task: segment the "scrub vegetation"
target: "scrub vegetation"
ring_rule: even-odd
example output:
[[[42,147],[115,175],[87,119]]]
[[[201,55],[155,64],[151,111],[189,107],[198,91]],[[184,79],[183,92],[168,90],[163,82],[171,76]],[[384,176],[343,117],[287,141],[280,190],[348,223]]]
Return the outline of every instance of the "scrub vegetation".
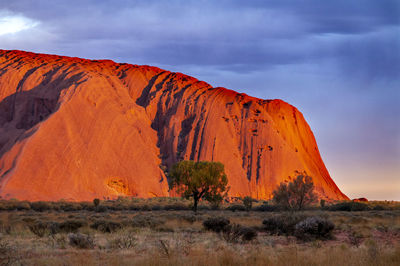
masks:
[[[192,211],[191,201],[179,198],[153,198],[149,199],[129,198],[120,198],[116,200],[101,200],[97,203],[89,202],[29,202],[13,200],[0,200],[0,265],[7,265],[188,265],[400,265],[400,204],[395,202],[370,202],[366,203],[350,202],[326,203],[322,208],[319,202],[300,211],[287,211],[271,202],[251,199],[252,205],[248,205],[249,199],[232,199],[232,202],[225,202],[216,209],[210,202],[200,201],[197,214]]]

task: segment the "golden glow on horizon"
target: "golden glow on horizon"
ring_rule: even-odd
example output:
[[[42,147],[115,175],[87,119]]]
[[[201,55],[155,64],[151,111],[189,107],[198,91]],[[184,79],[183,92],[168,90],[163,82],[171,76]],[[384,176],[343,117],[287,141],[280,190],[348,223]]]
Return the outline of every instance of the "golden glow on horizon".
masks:
[[[350,167],[341,167],[337,166],[331,167],[330,172],[331,176],[342,192],[346,194],[350,199],[356,198],[365,197],[369,200],[391,200],[400,201],[400,166],[395,165],[389,166],[376,167],[372,166],[370,168],[362,169],[356,166]]]

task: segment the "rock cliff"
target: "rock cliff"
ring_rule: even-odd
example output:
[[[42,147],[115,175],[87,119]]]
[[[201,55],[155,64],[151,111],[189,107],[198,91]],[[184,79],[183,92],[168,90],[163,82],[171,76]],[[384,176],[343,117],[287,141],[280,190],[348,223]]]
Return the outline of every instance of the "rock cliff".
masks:
[[[33,200],[90,200],[94,198],[125,196],[152,197],[170,195],[164,170],[180,159],[219,161],[224,163],[230,186],[230,196],[250,196],[260,199],[268,199],[279,182],[290,180],[296,171],[305,171],[312,176],[319,196],[328,199],[347,199],[332,180],[321,158],[312,132],[302,115],[296,108],[280,100],[264,100],[252,97],[223,88],[215,88],[204,82],[183,74],[170,72],[154,67],[115,63],[109,60],[89,60],[16,51],[0,50],[0,197]]]

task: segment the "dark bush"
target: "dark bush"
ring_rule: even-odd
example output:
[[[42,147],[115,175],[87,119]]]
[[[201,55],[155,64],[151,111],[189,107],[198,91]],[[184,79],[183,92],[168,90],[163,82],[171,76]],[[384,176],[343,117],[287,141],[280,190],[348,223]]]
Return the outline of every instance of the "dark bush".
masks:
[[[30,203],[31,207],[31,209],[35,211],[42,212],[47,210],[51,210],[52,208],[51,204],[47,202],[39,201],[37,202],[32,202]]]
[[[241,226],[237,224],[230,224],[226,226],[225,226],[221,232],[221,235],[224,240],[228,242],[234,243],[238,242],[241,236]]]
[[[254,208],[253,209],[254,211],[269,212],[278,211],[279,209],[279,207],[275,205],[263,204]]]
[[[152,209],[149,205],[145,204],[141,206],[140,205],[139,210],[144,211],[151,211]]]
[[[155,227],[155,231],[160,232],[175,232],[174,228],[173,228],[166,226],[160,226],[156,228]]]
[[[334,227],[335,227],[333,223],[327,219],[316,216],[314,217],[310,217],[296,224],[295,229],[294,235],[299,239],[304,241],[316,239],[326,239],[331,238]]]
[[[233,212],[238,211],[246,211],[246,210],[245,206],[238,204],[233,204],[229,206],[225,209],[228,210],[229,210]]]
[[[135,215],[137,216],[134,216],[131,222],[132,227],[136,227],[140,228],[144,227],[148,227],[153,229],[165,223],[165,221],[151,216],[139,215]]]
[[[95,206],[95,211],[98,212],[107,212],[108,210],[108,208],[106,206],[100,205],[96,207]]]
[[[97,220],[90,226],[91,228],[99,231],[105,233],[111,233],[121,229],[122,227],[123,226],[119,223],[111,221],[101,220]]]
[[[164,210],[190,210],[189,206],[186,205],[181,203],[172,203],[174,204],[169,204],[163,207]],[[153,205],[153,209],[154,211],[154,207]]]
[[[355,231],[351,231],[348,236],[350,244],[355,246],[358,247],[359,247],[359,245],[363,242],[364,236],[360,233]]]
[[[140,210],[140,206],[135,204],[131,204],[133,205],[129,205],[128,209],[132,211],[139,211]]]
[[[96,208],[100,203],[100,199],[96,198],[93,200],[93,203]]]
[[[157,211],[162,210],[164,206],[162,206],[158,204],[154,205],[152,205],[151,208],[152,211]],[[171,210],[173,209],[168,209]]]
[[[190,214],[188,215],[183,215],[182,214],[181,219],[189,223],[193,224],[197,219],[195,215]]]
[[[68,212],[69,211],[77,211],[82,210],[82,205],[78,203],[68,202],[63,202],[63,203],[59,205],[59,208],[64,211]]]
[[[233,243],[239,242],[240,239],[244,242],[250,241],[256,238],[257,234],[257,233],[254,229],[237,224],[230,224],[226,226],[222,229],[221,235],[222,237],[225,241]]]
[[[128,234],[124,234],[112,240],[110,243],[111,248],[118,249],[129,249],[135,247],[137,244],[138,240],[135,236],[135,235],[131,233],[126,233]]]
[[[241,233],[242,235],[242,241],[250,241],[256,238],[257,236],[257,231],[254,229],[250,227],[242,227]]]
[[[29,224],[28,223],[28,227],[32,233],[33,233],[39,237],[42,237],[49,232],[48,225],[48,224],[41,221],[36,221]]]
[[[1,238],[0,239],[0,265],[21,265],[20,260],[20,254],[19,250],[14,246],[16,245],[11,245],[12,242],[6,241],[5,239]]]
[[[36,219],[31,217],[24,217],[26,218],[22,218],[22,221],[28,224],[32,223],[36,221]]]
[[[359,202],[352,202],[352,203],[351,211],[364,211],[369,210],[369,206],[367,204]]]
[[[77,220],[68,220],[63,222],[58,225],[60,230],[60,231],[68,233],[77,232],[77,230],[85,225],[85,222]]]
[[[242,201],[246,211],[250,211],[252,209],[253,199],[249,196],[245,196],[247,197],[244,197]]]
[[[372,208],[374,210],[380,210],[378,211],[382,210],[385,210],[385,207],[381,205],[377,205]]]
[[[48,233],[52,235],[56,234],[61,232],[60,225],[59,223],[55,222],[47,222],[46,224]]]
[[[15,209],[20,210],[30,210],[31,208],[31,206],[29,202],[25,201],[20,201],[22,202],[16,202],[15,205]]]
[[[203,227],[207,230],[216,232],[220,232],[224,230],[224,228],[230,224],[230,220],[223,217],[212,217],[207,219],[203,222]]]
[[[349,201],[347,202],[343,202],[331,205],[328,208],[328,210],[333,211],[364,211],[369,209],[368,205],[364,203],[358,202]]]
[[[69,235],[68,233],[69,244],[74,247],[82,249],[89,249],[94,247],[94,241],[92,237],[88,235],[84,234],[76,233],[70,233]]]
[[[95,210],[95,206],[89,202],[81,202],[79,203],[80,205],[82,210],[94,211]]]
[[[276,215],[271,217],[264,220],[263,223],[264,230],[271,233],[271,234],[288,235],[293,235],[295,231],[295,225],[306,218],[306,215],[291,213],[284,214]]]
[[[198,208],[198,210],[204,211],[208,211],[212,209],[212,207],[207,205],[199,205]],[[189,209],[193,210],[193,207],[191,206],[190,205]]]
[[[1,237],[1,233],[11,234],[9,233],[11,233],[11,226],[9,224],[5,224],[4,222],[0,220],[0,239]]]

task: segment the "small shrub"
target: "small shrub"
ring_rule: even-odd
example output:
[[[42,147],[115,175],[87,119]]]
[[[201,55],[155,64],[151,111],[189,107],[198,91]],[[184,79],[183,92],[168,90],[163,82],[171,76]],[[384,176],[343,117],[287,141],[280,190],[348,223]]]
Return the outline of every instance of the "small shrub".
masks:
[[[77,233],[70,233],[69,235],[68,233],[69,244],[74,247],[82,249],[90,249],[94,247],[94,242],[93,238],[89,235]]]
[[[279,207],[275,205],[270,205],[266,203],[263,204],[254,208],[254,211],[269,212],[271,212],[279,210]]]
[[[351,211],[364,211],[369,210],[369,208],[368,204],[363,203],[359,202],[352,202]]]
[[[4,222],[0,220],[0,233],[10,234],[11,232],[11,226],[9,224],[5,224]]]
[[[17,202],[15,206],[17,210],[21,210],[19,211],[26,210],[30,210],[31,208],[31,206],[29,202],[25,201],[20,201],[22,202]]]
[[[96,198],[93,200],[93,203],[95,207],[99,206],[100,202],[100,199]]]
[[[210,208],[213,210],[217,210],[220,209],[222,203],[224,198],[225,197],[220,194],[216,194],[206,199],[208,200],[210,204]]]
[[[173,204],[169,204],[163,207],[164,210],[190,210],[190,209],[187,205],[180,203],[171,203]],[[153,209],[154,211],[154,207],[153,205]],[[161,210],[161,207],[160,208]]]
[[[386,208],[381,205],[377,205],[373,207],[373,210],[378,210],[378,211],[382,210],[386,210],[384,209]]]
[[[149,205],[145,204],[141,206],[139,206],[139,210],[144,211],[151,211],[152,209]]]
[[[191,214],[192,215],[182,215],[181,218],[183,220],[191,224],[192,224],[197,220],[196,216]]]
[[[158,232],[168,232],[170,233],[175,232],[174,228],[173,228],[163,225],[164,226],[160,226],[154,229]]]
[[[54,248],[65,249],[67,244],[66,236],[65,235],[57,234],[53,234],[51,235],[50,235],[47,242],[48,244],[49,245]]]
[[[369,209],[368,205],[364,203],[358,202],[349,201],[347,202],[343,202],[335,204],[332,205],[328,207],[328,210],[333,211],[364,211]]]
[[[51,210],[52,208],[51,204],[47,202],[39,201],[37,202],[32,202],[30,203],[31,207],[31,209],[35,211],[42,212],[47,210]]]
[[[295,231],[295,228],[296,224],[305,219],[307,217],[304,215],[291,213],[289,214],[284,214],[273,216],[264,220],[263,223],[264,230],[271,233],[271,234],[288,235],[293,235]]]
[[[321,199],[320,202],[320,206],[321,208],[325,208],[326,201],[323,199]]]
[[[378,225],[377,225],[375,229],[380,232],[383,233],[388,233],[389,231],[389,227],[386,225],[380,224]]]
[[[221,232],[222,232],[221,235],[224,240],[231,243],[235,243],[238,242],[241,236],[241,226],[237,224],[230,224],[226,226],[225,226]]]
[[[250,211],[252,208],[253,200],[250,196],[246,196],[242,201],[246,211]]]
[[[98,212],[107,212],[108,210],[108,208],[106,206],[100,205],[96,207],[95,206],[95,211]]]
[[[298,239],[308,241],[306,240],[321,239],[326,239],[331,238],[333,229],[334,229],[334,224],[330,221],[326,219],[317,216],[315,217],[310,217],[296,224],[294,234]]]
[[[254,229],[237,224],[230,224],[226,226],[223,228],[221,235],[224,240],[231,243],[236,243],[240,241],[241,240],[244,242],[250,241],[257,237],[257,233]]]
[[[121,236],[114,239],[110,242],[110,244],[111,248],[118,249],[129,249],[135,247],[137,244],[137,239],[132,233],[128,233],[126,234],[122,234]]]
[[[230,223],[229,219],[228,219],[221,217],[213,217],[215,218],[210,218],[206,219],[203,223],[203,227],[207,230],[215,232],[218,232],[216,233],[223,231],[225,227],[229,225]]]
[[[5,239],[0,238],[0,265],[17,265],[17,263],[19,260],[18,252],[16,248],[8,243],[10,242],[3,240]]]
[[[26,223],[28,223],[26,224],[32,223],[36,221],[34,218],[30,217],[26,217],[21,220]]]
[[[244,242],[250,241],[256,238],[257,236],[257,231],[254,229],[250,227],[242,227],[241,233],[242,235],[242,241],[246,241]]]
[[[142,228],[143,227],[148,227],[153,229],[165,223],[165,221],[149,216],[137,215],[135,216],[134,216],[131,223],[132,227]]]
[[[364,236],[360,233],[355,231],[351,231],[348,236],[349,241],[351,245],[353,245],[357,247],[359,247],[363,240]]]
[[[206,205],[199,205],[198,208],[199,211],[208,211],[215,207],[215,204],[213,207],[213,205],[210,206]],[[213,204],[212,202],[211,202],[212,205]],[[192,207],[191,209],[193,209]]]
[[[93,211],[94,211],[95,207],[94,205],[89,202],[82,202],[78,203],[80,204],[82,210]]]
[[[77,232],[78,229],[85,225],[86,224],[82,221],[76,220],[68,220],[59,224],[60,231],[67,232],[65,233],[70,233]]]
[[[33,233],[37,236],[41,238],[42,237],[47,233],[49,232],[48,228],[48,224],[41,221],[37,221],[28,225],[28,227],[32,233]]]
[[[225,209],[228,210],[229,210],[233,212],[238,211],[246,211],[246,210],[245,206],[238,204],[233,204],[229,206]]]
[[[110,221],[102,220],[97,220],[90,226],[91,228],[99,231],[105,233],[111,233],[121,229],[122,227],[123,226],[119,223]]]
[[[72,211],[78,211],[83,209],[81,204],[77,203],[69,202],[64,202],[58,206],[62,210],[67,212]]]
[[[49,233],[51,237],[52,236],[56,234],[61,232],[60,225],[59,223],[55,222],[47,222],[46,224],[48,233]]]

